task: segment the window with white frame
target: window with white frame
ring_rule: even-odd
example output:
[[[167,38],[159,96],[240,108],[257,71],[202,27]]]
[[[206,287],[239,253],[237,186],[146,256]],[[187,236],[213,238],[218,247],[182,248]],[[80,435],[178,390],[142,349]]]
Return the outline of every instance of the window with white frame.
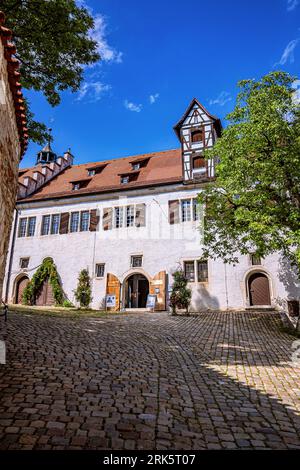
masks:
[[[95,269],[95,273],[97,278],[102,278],[104,277],[105,269],[105,264],[103,263],[97,263]]]
[[[71,213],[70,226],[70,232],[77,232],[79,227],[79,212],[73,212]]]
[[[114,226],[115,228],[119,228],[123,227],[124,209],[123,207],[115,207],[114,210]]]
[[[94,176],[95,174],[95,170],[94,169],[90,169],[89,171],[88,169],[88,176]]]
[[[131,258],[131,267],[133,268],[137,268],[142,267],[143,256],[141,255],[132,255]]]
[[[29,257],[25,257],[27,258],[20,258],[20,267],[21,269],[25,269],[28,268],[29,264]]]
[[[90,216],[89,211],[82,211],[80,217],[80,231],[88,231],[89,229],[89,224]]]
[[[133,227],[134,225],[134,206],[132,205],[126,207],[126,227]]]
[[[135,170],[139,170],[140,168],[140,163],[133,163],[132,165],[132,169]]]
[[[35,234],[36,221],[36,217],[29,217],[27,218],[21,218],[19,222],[18,235],[18,237],[33,237]]]
[[[197,198],[189,198],[187,199],[182,199],[180,202],[180,218],[181,222],[196,221],[200,220],[201,209],[201,205],[197,200]]]
[[[182,222],[191,221],[191,199],[185,199],[181,200],[181,218]]]
[[[25,237],[26,235],[27,222],[27,218],[21,218],[19,222],[18,237]]]
[[[60,214],[53,214],[51,220],[51,234],[57,234],[59,233],[60,219]]]
[[[42,218],[41,234],[42,236],[50,234],[49,233],[50,226],[50,222],[51,216],[49,215],[44,215]]]
[[[29,217],[28,219],[27,236],[29,237],[33,237],[35,233],[36,219],[36,217]]]
[[[74,183],[72,189],[75,191],[80,189],[80,183]]]

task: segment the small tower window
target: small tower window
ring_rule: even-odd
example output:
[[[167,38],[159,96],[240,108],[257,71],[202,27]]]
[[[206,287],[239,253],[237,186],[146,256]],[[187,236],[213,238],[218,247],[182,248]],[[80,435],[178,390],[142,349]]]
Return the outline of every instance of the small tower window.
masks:
[[[205,168],[206,166],[206,161],[204,157],[202,156],[198,156],[193,158],[193,169],[198,169]]]
[[[203,131],[200,129],[196,129],[198,130],[191,131],[191,142],[194,143],[203,141]]]

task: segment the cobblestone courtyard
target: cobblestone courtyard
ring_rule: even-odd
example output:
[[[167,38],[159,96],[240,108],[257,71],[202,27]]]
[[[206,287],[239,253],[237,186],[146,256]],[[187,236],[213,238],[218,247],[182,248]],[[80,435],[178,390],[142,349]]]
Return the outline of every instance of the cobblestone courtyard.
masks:
[[[0,449],[231,449],[266,448],[275,449],[300,448],[300,367],[291,363],[293,337],[279,331],[279,316],[271,313],[209,313],[189,318],[171,317],[164,313],[146,314],[92,318],[70,319],[17,314],[11,314],[5,328],[1,323],[0,338],[6,340],[8,364],[0,366]]]

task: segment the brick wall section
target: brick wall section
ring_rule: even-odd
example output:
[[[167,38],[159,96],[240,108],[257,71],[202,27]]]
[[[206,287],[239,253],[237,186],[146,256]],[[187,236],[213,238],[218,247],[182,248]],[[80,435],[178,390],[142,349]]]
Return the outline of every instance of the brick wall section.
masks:
[[[15,105],[9,82],[7,62],[4,53],[4,46],[0,40],[0,298],[2,298],[3,283],[7,253],[16,197],[17,187],[17,181],[19,160],[21,155],[21,148],[18,129],[16,120]]]

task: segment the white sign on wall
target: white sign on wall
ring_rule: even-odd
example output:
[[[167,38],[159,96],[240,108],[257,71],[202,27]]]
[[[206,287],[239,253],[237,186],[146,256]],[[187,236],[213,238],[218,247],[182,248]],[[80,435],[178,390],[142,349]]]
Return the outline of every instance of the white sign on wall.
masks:
[[[115,307],[116,305],[116,296],[114,295],[107,295],[106,298],[106,307]]]

